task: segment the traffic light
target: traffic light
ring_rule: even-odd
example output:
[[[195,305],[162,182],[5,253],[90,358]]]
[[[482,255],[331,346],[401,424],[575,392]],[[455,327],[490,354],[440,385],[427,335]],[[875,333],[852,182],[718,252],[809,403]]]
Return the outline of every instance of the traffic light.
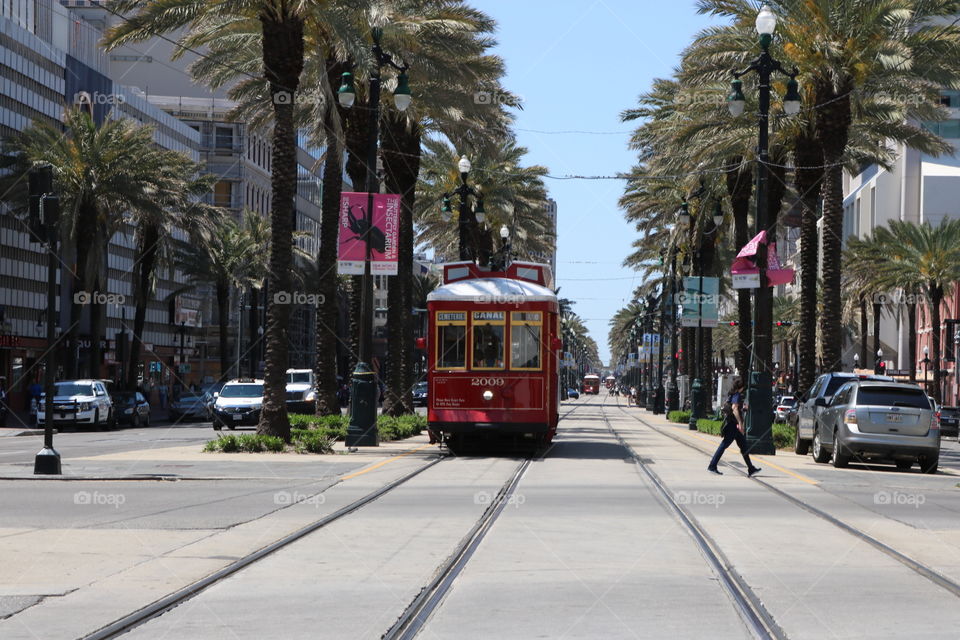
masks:
[[[885,361],[881,360],[878,364],[878,372],[881,376],[886,374],[886,365]]]
[[[53,193],[53,174],[51,165],[42,165],[30,170],[28,174],[29,204],[29,211],[28,224],[33,242],[42,242],[46,240],[48,231],[53,234],[52,228],[56,226],[59,218],[59,200]]]

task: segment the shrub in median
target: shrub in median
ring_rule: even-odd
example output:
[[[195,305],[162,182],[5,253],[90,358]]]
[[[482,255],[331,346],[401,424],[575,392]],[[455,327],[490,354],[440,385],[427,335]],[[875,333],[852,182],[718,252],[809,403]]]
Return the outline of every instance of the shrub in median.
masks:
[[[672,422],[684,424],[689,423],[691,411],[687,410],[681,411],[670,411],[668,414],[668,420]]]
[[[294,448],[297,453],[307,453],[326,454],[333,453],[333,445],[336,439],[327,432],[320,430],[314,430],[300,429],[293,436],[293,444]]]
[[[238,452],[262,452],[266,451],[281,452],[285,450],[285,442],[279,437],[256,434],[245,434],[237,435],[229,434],[206,443],[203,451]]]

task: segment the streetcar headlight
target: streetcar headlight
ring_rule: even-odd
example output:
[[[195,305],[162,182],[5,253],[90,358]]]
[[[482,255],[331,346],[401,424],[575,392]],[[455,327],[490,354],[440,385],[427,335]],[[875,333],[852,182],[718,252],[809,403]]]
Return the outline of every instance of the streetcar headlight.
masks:
[[[484,400],[489,401],[493,399],[493,392],[490,390],[486,390],[483,392],[483,396]]]

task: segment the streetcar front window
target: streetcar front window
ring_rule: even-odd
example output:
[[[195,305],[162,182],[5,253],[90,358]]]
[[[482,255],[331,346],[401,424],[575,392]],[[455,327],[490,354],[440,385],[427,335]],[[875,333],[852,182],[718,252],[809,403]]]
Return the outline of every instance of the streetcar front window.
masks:
[[[482,312],[473,312],[472,343],[472,369],[503,369],[505,365],[505,329],[506,313],[502,311],[486,311]]]
[[[513,312],[511,318],[511,369],[539,370],[541,366],[541,314],[537,312]]]
[[[438,345],[437,360],[437,369],[466,369],[467,353],[466,337],[467,333],[466,312],[438,312],[436,316]]]

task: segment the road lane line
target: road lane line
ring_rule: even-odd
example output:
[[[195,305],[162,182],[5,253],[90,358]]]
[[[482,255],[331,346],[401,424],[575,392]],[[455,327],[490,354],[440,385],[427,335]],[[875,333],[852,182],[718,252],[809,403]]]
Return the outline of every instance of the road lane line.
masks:
[[[435,445],[428,444],[407,451],[372,465],[354,473],[341,477],[341,481],[352,479],[381,467],[391,462],[413,453],[430,447]]]

